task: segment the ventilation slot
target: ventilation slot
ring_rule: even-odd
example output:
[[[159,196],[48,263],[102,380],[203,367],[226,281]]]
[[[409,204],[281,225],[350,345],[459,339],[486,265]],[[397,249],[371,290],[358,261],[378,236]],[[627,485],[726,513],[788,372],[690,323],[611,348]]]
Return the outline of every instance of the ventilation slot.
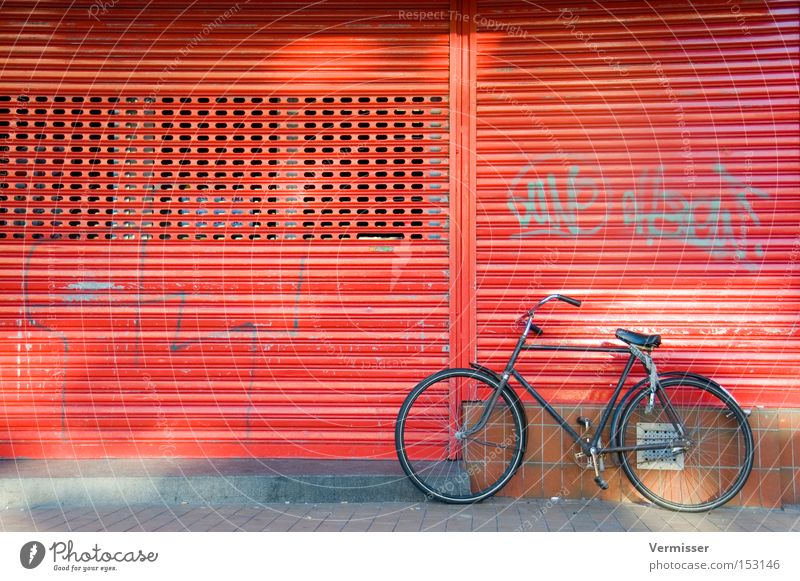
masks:
[[[0,97],[0,214],[1,238],[44,240],[189,240],[250,242],[260,240],[414,240],[447,238],[447,111],[440,96],[246,97],[126,97],[20,95]],[[333,216],[358,216],[356,221],[338,221]],[[270,222],[253,219],[268,214]]]

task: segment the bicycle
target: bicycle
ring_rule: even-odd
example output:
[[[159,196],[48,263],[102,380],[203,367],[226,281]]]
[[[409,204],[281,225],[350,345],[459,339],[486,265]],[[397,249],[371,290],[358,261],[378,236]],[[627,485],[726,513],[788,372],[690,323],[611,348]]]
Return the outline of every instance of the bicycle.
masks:
[[[711,379],[689,372],[658,373],[651,351],[661,345],[661,337],[617,329],[616,336],[626,347],[583,347],[526,344],[529,334],[542,335],[542,329],[533,323],[536,311],[549,301],[558,300],[579,307],[582,301],[552,293],[516,320],[522,332],[502,375],[475,363],[469,368],[447,368],[422,380],[409,394],[400,408],[395,429],[396,452],[407,477],[429,497],[455,504],[473,503],[490,497],[507,484],[522,463],[527,443],[527,421],[521,400],[509,381],[513,377],[577,444],[576,462],[595,473],[594,481],[602,490],[609,487],[601,475],[606,455],[615,456],[635,489],[655,504],[675,511],[700,512],[722,506],[743,488],[753,466],[753,435],[745,412],[727,390]],[[615,389],[592,436],[588,436],[592,421],[580,416],[576,421],[585,431],[581,436],[513,366],[523,350],[598,352],[630,354]],[[635,361],[640,361],[647,375],[619,398]],[[610,419],[610,445],[604,446],[601,438]]]

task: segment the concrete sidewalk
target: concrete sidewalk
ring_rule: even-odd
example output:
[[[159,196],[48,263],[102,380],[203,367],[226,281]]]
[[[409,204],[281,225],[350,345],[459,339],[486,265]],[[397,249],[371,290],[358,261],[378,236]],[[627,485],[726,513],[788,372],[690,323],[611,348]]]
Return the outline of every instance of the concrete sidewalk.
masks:
[[[599,501],[521,501],[493,498],[476,505],[462,507],[429,502],[331,503],[309,504],[267,504],[256,506],[226,505],[114,505],[94,507],[7,509],[0,510],[0,531],[12,532],[133,531],[155,532],[160,531],[271,531],[275,532],[316,531],[595,531],[609,532],[632,531],[654,532],[689,531],[746,531],[800,531],[800,508],[774,509],[723,508],[704,514],[680,514],[653,507],[627,503],[621,504]]]

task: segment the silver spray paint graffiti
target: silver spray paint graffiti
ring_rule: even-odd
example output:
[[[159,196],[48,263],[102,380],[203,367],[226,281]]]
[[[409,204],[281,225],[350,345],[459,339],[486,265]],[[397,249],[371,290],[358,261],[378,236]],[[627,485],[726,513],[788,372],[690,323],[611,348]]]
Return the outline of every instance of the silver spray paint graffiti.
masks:
[[[748,185],[730,172],[723,164],[717,163],[708,168],[708,175],[714,176],[720,187],[715,195],[694,195],[666,186],[663,166],[655,165],[641,168],[628,189],[612,191],[600,167],[577,156],[543,156],[523,169],[511,183],[508,192],[508,207],[519,222],[520,230],[514,237],[546,236],[578,237],[601,236],[607,228],[614,226],[628,228],[646,244],[653,245],[657,240],[674,239],[706,251],[715,259],[732,259],[748,270],[756,270],[764,257],[764,249],[753,232],[762,222],[754,206],[755,202],[771,199],[768,193]]]

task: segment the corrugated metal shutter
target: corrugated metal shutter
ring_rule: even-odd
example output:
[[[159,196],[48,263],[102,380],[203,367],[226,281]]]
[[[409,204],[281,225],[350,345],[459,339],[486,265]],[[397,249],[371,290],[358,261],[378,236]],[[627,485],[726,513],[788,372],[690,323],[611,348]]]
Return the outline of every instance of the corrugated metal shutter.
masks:
[[[448,9],[448,2],[384,2],[370,7],[354,2],[150,2],[145,10],[136,2],[8,1],[0,25],[0,122],[2,166],[0,181],[0,314],[0,456],[32,457],[153,455],[391,457],[393,420],[409,385],[449,361],[448,248],[448,19],[412,20],[403,11]]]
[[[478,4],[477,123],[477,246],[478,360],[497,366],[507,358],[513,337],[509,324],[517,314],[550,291],[562,291],[586,301],[580,310],[564,305],[542,314],[543,342],[612,343],[617,326],[665,336],[658,358],[663,370],[688,368],[717,378],[746,405],[800,406],[800,363],[798,258],[800,254],[798,143],[798,7],[796,2],[583,2],[570,4],[480,0]],[[525,368],[546,396],[565,402],[606,401],[622,363],[605,355],[528,354]]]

